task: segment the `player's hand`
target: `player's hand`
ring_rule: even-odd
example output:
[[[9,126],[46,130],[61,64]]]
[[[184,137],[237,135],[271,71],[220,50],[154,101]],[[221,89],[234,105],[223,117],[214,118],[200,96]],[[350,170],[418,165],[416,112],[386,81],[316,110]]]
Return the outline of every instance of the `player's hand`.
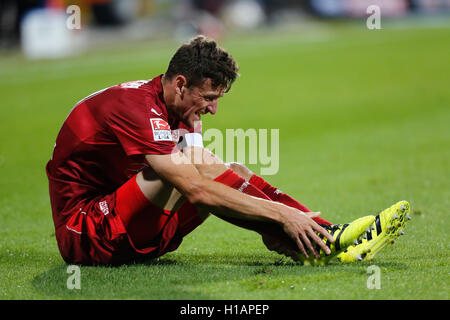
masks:
[[[322,235],[332,243],[334,240],[332,236],[312,219],[319,216],[321,212],[302,212],[292,208],[288,208],[283,216],[281,223],[284,231],[297,245],[301,253],[307,258],[309,258],[308,251],[313,254],[316,258],[320,258],[320,255],[315,248],[314,243],[318,245],[327,255],[331,253],[330,248],[319,238],[318,234]]]

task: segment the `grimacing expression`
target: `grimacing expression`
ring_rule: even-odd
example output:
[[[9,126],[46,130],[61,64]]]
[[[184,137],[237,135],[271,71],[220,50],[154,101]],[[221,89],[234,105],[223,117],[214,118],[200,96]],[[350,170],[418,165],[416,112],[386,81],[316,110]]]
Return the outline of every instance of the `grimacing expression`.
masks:
[[[200,121],[202,115],[205,114],[210,113],[214,115],[217,111],[218,103],[218,99],[224,95],[224,90],[220,87],[214,88],[211,84],[211,80],[207,79],[202,85],[198,86],[184,87],[182,98],[182,105],[179,116],[184,123],[193,129],[195,121]]]

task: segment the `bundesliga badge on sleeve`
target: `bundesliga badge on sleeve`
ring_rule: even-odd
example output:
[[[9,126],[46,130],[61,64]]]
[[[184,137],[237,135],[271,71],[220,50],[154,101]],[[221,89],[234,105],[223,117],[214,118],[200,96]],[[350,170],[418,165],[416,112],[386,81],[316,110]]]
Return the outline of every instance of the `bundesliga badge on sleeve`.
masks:
[[[152,127],[153,135],[155,141],[171,141],[173,140],[170,127],[168,123],[162,119],[158,118],[150,118],[150,122]]]

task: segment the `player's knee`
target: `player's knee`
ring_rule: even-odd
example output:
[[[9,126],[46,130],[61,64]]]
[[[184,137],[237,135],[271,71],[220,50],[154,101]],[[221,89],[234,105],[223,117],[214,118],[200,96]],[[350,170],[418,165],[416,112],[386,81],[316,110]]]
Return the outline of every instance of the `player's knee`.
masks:
[[[236,162],[229,162],[231,163],[226,163],[227,167],[231,169],[237,174],[243,178],[248,182],[254,173],[244,165],[240,163]]]
[[[219,158],[207,149],[200,147],[194,147],[190,146],[183,149],[183,153],[190,159],[192,163],[197,169],[201,175],[212,180],[227,170],[227,168],[221,159]]]

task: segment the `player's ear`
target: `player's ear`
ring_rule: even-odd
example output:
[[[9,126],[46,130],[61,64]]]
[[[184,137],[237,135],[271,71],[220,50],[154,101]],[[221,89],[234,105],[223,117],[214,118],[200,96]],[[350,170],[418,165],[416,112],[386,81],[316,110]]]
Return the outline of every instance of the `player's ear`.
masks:
[[[181,96],[183,96],[184,91],[187,84],[187,78],[182,75],[177,75],[174,80],[175,90],[176,94],[178,94]]]

